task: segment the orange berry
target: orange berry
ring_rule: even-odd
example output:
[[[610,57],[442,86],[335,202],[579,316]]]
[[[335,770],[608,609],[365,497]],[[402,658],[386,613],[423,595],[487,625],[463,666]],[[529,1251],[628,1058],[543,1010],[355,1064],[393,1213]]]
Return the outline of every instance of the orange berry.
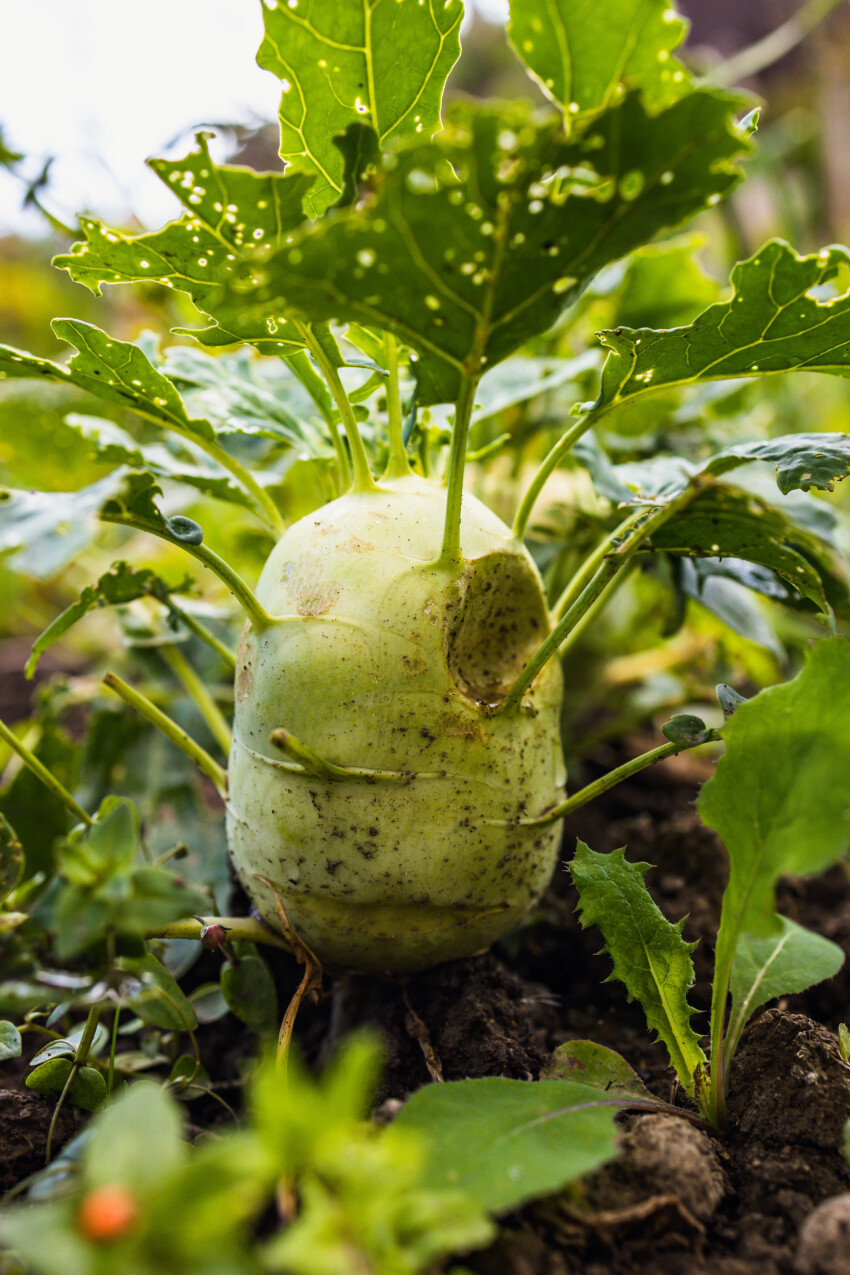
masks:
[[[133,1230],[138,1216],[138,1207],[134,1197],[125,1187],[114,1185],[95,1188],[83,1200],[80,1206],[77,1219],[78,1227],[83,1236],[94,1243],[105,1243],[122,1238]]]

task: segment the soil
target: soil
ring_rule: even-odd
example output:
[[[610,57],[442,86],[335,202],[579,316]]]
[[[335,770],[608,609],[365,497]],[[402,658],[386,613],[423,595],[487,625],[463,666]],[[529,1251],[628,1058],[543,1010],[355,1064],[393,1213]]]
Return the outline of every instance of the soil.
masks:
[[[841,1059],[835,1029],[850,1016],[850,960],[836,979],[759,1014],[745,1034],[731,1073],[729,1126],[720,1139],[676,1116],[623,1116],[620,1158],[566,1193],[536,1202],[503,1219],[499,1238],[488,1250],[461,1259],[473,1275],[839,1275],[850,1270],[850,1168],[842,1152],[843,1126],[850,1116],[850,1066]],[[575,896],[567,873],[560,869],[534,920],[489,953],[405,979],[350,978],[331,984],[321,1004],[302,1006],[295,1035],[309,1064],[320,1066],[352,1027],[370,1025],[383,1035],[387,1062],[377,1106],[385,1120],[409,1094],[427,1082],[494,1075],[534,1080],[557,1044],[588,1037],[623,1053],[652,1093],[685,1108],[662,1048],[651,1041],[639,1006],[628,1003],[621,984],[604,982],[611,968],[597,931],[581,931],[574,914]],[[714,936],[727,872],[726,851],[697,818],[694,803],[705,769],[687,755],[655,766],[576,815],[565,829],[565,859],[579,836],[597,851],[627,845],[630,858],[655,864],[646,881],[663,912],[674,921],[686,915],[685,938],[700,941],[695,953],[694,1024],[707,1029]],[[778,896],[782,912],[840,944],[850,954],[850,873],[842,866],[812,880],[783,882]],[[41,1165],[45,1100],[0,1093],[0,1140],[7,1158],[5,1185]],[[237,1101],[240,1064],[255,1042],[231,1016],[199,1031],[202,1058],[227,1101]],[[293,994],[301,975],[288,956],[268,950],[283,1004]],[[202,1099],[190,1105],[191,1130],[202,1131],[227,1116],[220,1104]],[[214,977],[215,956],[205,955],[190,973],[189,983]],[[624,756],[607,749],[598,753],[599,772],[618,763]],[[60,1142],[74,1130],[73,1121],[56,1132]],[[649,745],[629,739],[628,756]]]

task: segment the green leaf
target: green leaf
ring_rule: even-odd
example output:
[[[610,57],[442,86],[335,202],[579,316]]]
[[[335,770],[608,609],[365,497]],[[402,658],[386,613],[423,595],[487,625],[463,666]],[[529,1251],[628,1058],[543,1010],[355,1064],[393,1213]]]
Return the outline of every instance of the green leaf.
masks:
[[[92,609],[106,606],[123,605],[142,597],[153,597],[168,606],[171,593],[186,588],[190,581],[171,587],[151,570],[134,568],[124,561],[115,562],[93,585],[85,587],[76,602],[67,607],[35,641],[31,655],[25,667],[26,676],[30,678],[34,675],[41,655]]]
[[[781,924],[775,909],[774,890],[780,875],[808,875],[825,869],[845,855],[850,829],[850,774],[845,761],[850,752],[850,644],[844,638],[825,638],[810,647],[803,670],[792,681],[766,690],[739,706],[722,731],[727,748],[712,778],[703,786],[698,805],[702,820],[719,834],[730,856],[730,877],[723,901],[718,952],[734,954],[741,934],[760,938],[776,934]]]
[[[140,958],[118,958],[118,967],[141,983],[141,988],[128,996],[128,1004],[146,1024],[166,1030],[193,1031],[197,1029],[198,1023],[194,1008],[171,975],[157,958],[150,954]]]
[[[85,1145],[83,1171],[87,1186],[117,1185],[143,1194],[153,1190],[186,1160],[186,1146],[182,1139],[182,1119],[178,1105],[161,1086],[142,1081],[134,1084],[105,1110],[92,1125]]]
[[[92,827],[72,830],[59,854],[58,868],[62,876],[74,885],[86,887],[101,884],[110,877],[127,872],[141,853],[140,822],[138,813],[132,802],[125,798],[109,797],[103,801]]]
[[[189,998],[194,1008],[200,1024],[212,1023],[218,1021],[228,1013],[228,1008],[219,983],[206,983],[197,988],[190,994]]]
[[[667,0],[608,0],[604,5],[588,0],[511,0],[509,35],[513,47],[548,97],[564,108],[568,122],[599,111],[619,100],[626,89],[639,88],[648,107],[666,106],[691,88],[692,80],[681,63],[670,55],[683,41],[687,26]]]
[[[668,922],[650,896],[643,879],[650,864],[627,862],[623,848],[607,854],[595,853],[579,840],[576,855],[568,866],[580,895],[578,910],[582,926],[598,925],[606,941],[604,951],[613,959],[612,977],[624,983],[630,1000],[637,999],[643,1008],[649,1026],[667,1046],[672,1064],[685,1091],[692,1096],[707,1061],[689,1021],[693,1011],[686,1001],[687,992],[695,980],[691,953],[695,945],[686,943],[681,932],[683,923]]]
[[[742,933],[736,948],[731,976],[732,1007],[727,1030],[732,1052],[747,1022],[759,1007],[778,997],[800,993],[817,983],[833,977],[844,963],[845,955],[841,947],[818,934],[803,928],[787,918],[780,917],[780,932],[761,938]]]
[[[753,257],[734,266],[731,277],[734,294],[730,300],[710,307],[688,326],[667,331],[621,328],[600,333],[601,340],[610,351],[605,364],[597,407],[610,407],[631,398],[667,387],[712,380],[754,376],[792,370],[817,371],[845,376],[850,375],[850,294],[836,295],[828,283],[850,264],[850,250],[835,246],[812,255],[800,256],[780,239],[766,243]]]
[[[333,139],[353,124],[369,124],[383,147],[394,141],[430,137],[440,124],[440,105],[445,81],[460,52],[459,32],[464,9],[461,0],[422,0],[418,3],[384,3],[374,0],[353,4],[348,0],[293,0],[264,6],[265,36],[257,56],[258,64],[281,79],[280,130],[280,155],[297,169],[317,175],[305,205],[316,216],[344,192],[344,160]]]
[[[259,1035],[271,1035],[276,1033],[280,1026],[277,997],[273,980],[266,962],[257,956],[247,956],[237,964],[226,963],[221,974],[221,993],[229,1010]]]
[[[294,232],[290,241],[255,269],[245,268],[234,294],[252,313],[323,321],[334,318],[391,331],[418,353],[419,404],[456,400],[462,375],[477,376],[552,324],[599,269],[728,193],[740,179],[733,161],[748,145],[729,117],[738,99],[703,90],[650,117],[634,94],[609,111],[576,142],[567,141],[555,123],[532,130],[526,109],[492,110],[459,105],[436,140],[383,159],[368,206],[345,209]]]
[[[15,1025],[8,1021],[0,1021],[0,1062],[19,1057],[22,1052],[22,1042],[20,1033]]]
[[[52,575],[81,552],[91,540],[96,532],[98,515],[105,506],[121,498],[126,471],[120,469],[90,485],[73,492],[48,492],[16,491],[0,488],[0,554],[9,553],[6,565],[20,572],[42,578]]]
[[[556,1049],[541,1074],[542,1079],[559,1079],[576,1081],[605,1091],[610,1097],[643,1103],[656,1102],[637,1074],[624,1058],[613,1050],[592,1041],[578,1040],[564,1043]]]
[[[574,383],[597,367],[596,351],[588,350],[573,358],[563,359],[540,357],[515,356],[497,365],[483,377],[476,391],[472,422],[476,424],[515,406],[557,389],[566,395],[565,386],[572,387]]]
[[[775,466],[777,486],[784,495],[794,490],[808,491],[812,487],[822,490],[833,491],[834,483],[850,474],[850,434],[813,434],[802,433],[782,436],[762,442],[733,444],[711,458],[704,468],[706,473],[723,474],[752,461],[772,462]]]
[[[259,174],[247,168],[216,165],[209,156],[206,133],[197,134],[199,149],[178,160],[152,160],[151,167],[188,209],[187,215],[157,231],[131,237],[87,217],[79,220],[87,240],[53,262],[98,295],[101,283],[154,282],[186,292],[199,310],[214,321],[208,329],[181,329],[204,344],[219,345],[245,340],[275,354],[300,349],[304,343],[288,329],[268,327],[264,319],[246,323],[239,309],[225,303],[225,285],[240,255],[263,255],[270,243],[302,221],[302,200],[313,179],[305,175]]]
[[[617,1150],[613,1118],[622,1103],[616,1098],[606,1099],[593,1087],[564,1080],[520,1081],[496,1077],[425,1086],[411,1097],[393,1123],[393,1128],[418,1131],[427,1141],[426,1179],[432,1187],[461,1189],[488,1212],[502,1213],[538,1196],[552,1193],[613,1158]]]
[[[14,830],[4,816],[0,813],[0,904],[16,889],[23,875],[25,866],[25,861],[23,848]]]
[[[689,322],[703,310],[716,301],[720,290],[717,281],[704,273],[694,258],[694,253],[704,244],[704,236],[691,234],[644,247],[631,256],[616,299],[616,326],[670,328]]]
[[[73,1105],[88,1111],[94,1111],[106,1100],[106,1084],[100,1071],[83,1065],[76,1073],[67,1092],[67,1100]],[[27,1088],[44,1095],[57,1095],[62,1093],[72,1071],[73,1063],[69,1058],[54,1058],[42,1064],[28,1075],[25,1082]]]

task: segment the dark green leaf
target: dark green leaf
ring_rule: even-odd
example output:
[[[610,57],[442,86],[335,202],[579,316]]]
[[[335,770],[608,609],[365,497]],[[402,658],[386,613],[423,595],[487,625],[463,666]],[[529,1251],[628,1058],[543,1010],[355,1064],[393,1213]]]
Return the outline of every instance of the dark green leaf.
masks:
[[[781,916],[779,933],[760,938],[742,933],[736,948],[731,979],[732,1008],[727,1029],[732,1051],[746,1024],[756,1009],[773,999],[802,992],[812,986],[837,974],[844,962],[845,954],[839,946],[818,934],[803,928],[787,918]]]
[[[783,436],[762,442],[733,444],[711,458],[704,471],[714,474],[722,474],[753,461],[763,461],[775,464],[777,486],[784,495],[795,490],[808,491],[811,487],[832,491],[836,480],[841,480],[850,474],[850,434],[811,434],[802,433]]]
[[[776,934],[781,923],[776,914],[774,892],[780,875],[807,875],[822,870],[845,855],[850,829],[850,771],[845,763],[850,751],[850,644],[844,638],[826,638],[810,647],[803,671],[790,682],[763,691],[739,707],[723,729],[726,750],[713,777],[703,786],[699,801],[700,817],[721,836],[730,856],[730,879],[724,896],[720,940],[735,949],[741,933],[760,938]]]
[[[803,258],[785,243],[774,239],[763,246],[753,257],[734,266],[731,279],[735,294],[729,301],[711,306],[689,326],[666,331],[620,328],[599,334],[610,351],[603,372],[602,387],[597,406],[607,407],[667,386],[796,370],[815,371],[850,376],[850,295],[833,295],[828,283],[850,263],[850,251],[839,246]]]
[[[19,1057],[22,1051],[22,1042],[20,1034],[16,1026],[10,1022],[5,1020],[0,1022],[0,1062]]]
[[[280,78],[283,90],[280,107],[281,156],[297,169],[311,172],[316,178],[305,203],[314,216],[343,194],[345,161],[333,138],[353,124],[369,124],[382,148],[392,141],[431,136],[440,123],[440,106],[445,80],[460,51],[459,34],[463,11],[461,0],[420,0],[419,4],[380,3],[352,4],[345,0],[296,0],[292,3],[264,6],[265,37],[257,56],[258,64]]]
[[[215,320],[209,329],[185,330],[203,344],[218,345],[244,340],[275,353],[299,350],[304,343],[289,330],[260,320],[246,323],[239,308],[225,304],[225,284],[240,253],[262,255],[271,241],[285,234],[302,219],[301,202],[313,179],[306,175],[259,174],[246,168],[215,165],[209,156],[205,134],[198,134],[199,149],[178,160],[151,160],[151,167],[188,209],[188,214],[158,231],[130,237],[90,219],[80,218],[86,241],[75,245],[70,253],[56,258],[54,263],[98,295],[101,283],[155,282],[187,292],[198,309]]]
[[[237,964],[227,963],[221,972],[221,992],[229,1010],[261,1036],[276,1033],[281,1025],[275,986],[266,962],[257,956],[247,956]]]
[[[454,109],[447,129],[432,142],[391,155],[377,172],[369,206],[343,210],[295,232],[288,243],[254,270],[245,268],[236,296],[253,312],[284,317],[293,313],[309,320],[339,319],[390,330],[418,353],[419,404],[455,400],[462,374],[475,376],[509,355],[529,338],[550,326],[599,269],[728,193],[740,178],[733,162],[747,145],[729,117],[735,99],[701,90],[651,118],[634,94],[609,111],[577,142],[566,141],[554,123],[532,132],[526,110]]]
[[[690,1021],[693,1011],[685,998],[695,979],[691,954],[695,945],[686,943],[681,934],[683,922],[669,923],[652,899],[643,880],[649,864],[628,862],[622,849],[606,854],[593,853],[581,840],[569,868],[579,893],[579,917],[584,928],[594,923],[600,928],[606,941],[604,951],[613,959],[613,976],[625,985],[630,1000],[637,999],[644,1010],[648,1025],[665,1042],[682,1087],[693,1096],[696,1082],[705,1068],[706,1060]]]
[[[626,89],[640,88],[648,107],[665,106],[689,90],[692,82],[683,65],[670,55],[683,40],[687,27],[668,0],[608,0],[602,5],[583,0],[511,0],[510,39],[517,53],[549,97],[563,107],[568,122],[599,111],[619,100]]]
[[[645,1103],[655,1101],[637,1074],[624,1058],[613,1050],[592,1041],[577,1040],[565,1043],[556,1049],[541,1074],[541,1078],[577,1081],[604,1091],[611,1097]]]
[[[425,1086],[414,1094],[396,1118],[393,1126],[418,1132],[427,1140],[426,1179],[432,1187],[461,1189],[489,1212],[505,1212],[532,1198],[554,1192],[611,1159],[617,1153],[613,1117],[621,1103],[615,1098],[607,1099],[591,1086],[563,1080],[520,1081],[496,1077]]]
[[[9,896],[19,883],[23,875],[25,864],[23,848],[14,830],[2,814],[0,814],[0,903]]]
[[[71,1083],[67,1093],[67,1101],[73,1105],[89,1111],[95,1111],[106,1099],[106,1085],[103,1077],[99,1071],[91,1067],[83,1066],[78,1070]],[[28,1089],[47,1095],[60,1095],[64,1089],[72,1069],[72,1061],[67,1058],[54,1058],[42,1064],[28,1075],[25,1082]]]
[[[176,982],[161,963],[153,955],[149,954],[141,958],[122,958],[117,962],[120,968],[141,984],[140,989],[130,992],[128,1003],[135,1013],[148,1025],[166,1030],[195,1031],[198,1025],[195,1010]]]

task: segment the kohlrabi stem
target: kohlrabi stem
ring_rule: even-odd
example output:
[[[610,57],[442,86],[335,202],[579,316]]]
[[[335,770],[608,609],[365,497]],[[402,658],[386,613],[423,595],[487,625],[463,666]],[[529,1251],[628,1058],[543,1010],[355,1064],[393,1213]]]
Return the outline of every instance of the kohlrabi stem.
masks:
[[[394,337],[389,333],[384,334],[384,345],[388,372],[387,395],[387,406],[389,422],[389,453],[388,462],[383,476],[384,480],[406,477],[411,471],[403,436],[404,423],[400,393],[398,348]]]
[[[101,513],[102,520],[149,533],[183,549],[205,565],[218,576],[230,591],[258,632],[262,631],[275,623],[275,619],[265,609],[248,586],[235,570],[218,555],[201,543],[194,544],[170,534],[154,521],[120,514]]]
[[[213,650],[231,672],[235,671],[236,665],[236,657],[233,651],[223,642],[204,624],[193,615],[181,608],[178,608],[180,620],[190,631]]]
[[[350,450],[353,469],[353,490],[360,492],[375,490],[376,486],[371,474],[363,442],[352,407],[344,388],[337,369],[311,331],[308,325],[294,321],[297,328],[327,383],[343,423]]]
[[[669,742],[645,753],[618,767],[537,818],[525,818],[518,821],[521,826],[543,826],[567,817],[612,788],[659,761],[720,738],[719,733],[709,732],[706,738],[697,743],[681,742]]]
[[[244,466],[234,458],[218,443],[199,440],[194,434],[185,434],[187,438],[205,451],[233,476],[253,498],[258,512],[274,533],[279,536],[286,530],[286,523],[271,497]]]
[[[328,428],[333,444],[339,469],[339,479],[338,492],[343,492],[348,489],[351,483],[351,465],[335,419],[328,387],[312,365],[306,351],[301,350],[292,355],[284,356],[284,361],[298,378],[318,408]]]
[[[282,936],[270,927],[252,917],[228,917],[186,918],[146,932],[146,938],[153,938],[199,940],[204,926],[219,925],[228,931],[228,941],[239,942],[261,943],[289,951],[291,947]]]
[[[590,411],[575,422],[554,445],[541,464],[524,495],[516,512],[512,530],[516,539],[524,540],[529,520],[535,504],[548,478],[576,443],[595,423],[603,413]]]
[[[599,613],[606,607],[611,598],[625,583],[635,568],[636,559],[632,558],[618,574],[612,578],[562,642],[559,648],[559,654],[562,659],[571,648],[580,640],[582,635],[594,621]]]
[[[103,678],[104,684],[112,690],[126,703],[133,708],[147,721],[157,729],[197,765],[200,770],[213,782],[222,798],[227,796],[227,771],[215,761],[212,756],[148,698],[127,684],[116,673],[109,671]]]
[[[809,0],[787,21],[759,40],[748,46],[717,66],[703,79],[707,82],[730,87],[758,73],[786,55],[826,18],[833,9],[837,8],[841,0]]]
[[[681,493],[666,504],[649,512],[644,510],[637,513],[621,528],[625,533],[620,543],[611,545],[601,564],[575,600],[520,673],[504,700],[496,712],[510,711],[520,704],[523,696],[548,661],[558,650],[562,643],[612,581],[631,564],[631,559],[644,541],[695,498],[701,484],[692,481]]]
[[[159,653],[181,683],[225,755],[229,754],[231,743],[231,733],[228,724],[203,681],[192,667],[181,650],[175,645],[164,645],[159,648]]]
[[[446,513],[441,551],[435,563],[436,568],[459,573],[463,565],[460,537],[464,473],[469,429],[479,379],[464,375],[462,379],[460,393],[455,406],[455,416],[452,434],[449,465],[447,477],[447,494]]]
[[[553,616],[557,619],[561,618],[581,593],[606,556],[627,531],[634,519],[634,511],[631,511],[615,530],[601,540],[597,547],[584,562],[567,585],[552,609]]]
[[[70,793],[52,773],[31,751],[28,747],[19,740],[4,722],[0,719],[0,736],[27,767],[66,807],[71,813],[87,827],[91,827],[94,821],[90,815],[78,804]]]

